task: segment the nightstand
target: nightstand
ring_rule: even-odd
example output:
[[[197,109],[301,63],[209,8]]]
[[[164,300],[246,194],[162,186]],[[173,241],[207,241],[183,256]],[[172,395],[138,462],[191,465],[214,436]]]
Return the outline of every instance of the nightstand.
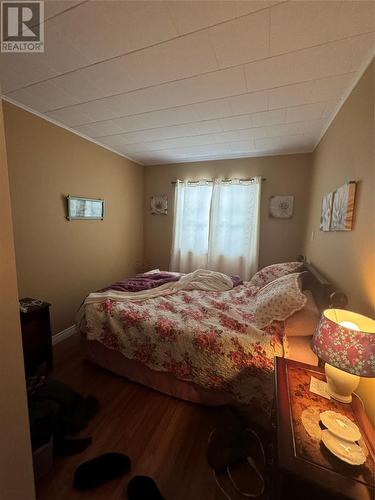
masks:
[[[372,500],[374,496],[375,453],[375,433],[358,397],[354,395],[352,404],[346,404],[311,393],[309,389],[311,376],[325,381],[324,370],[321,368],[282,358],[275,358],[275,405],[273,419],[273,425],[275,429],[275,461],[273,473],[273,499],[291,499],[296,498],[307,500],[346,498]],[[328,451],[322,443],[319,437],[320,430],[319,413],[326,410],[332,410],[344,414],[358,425],[362,434],[361,444],[367,455],[367,461],[361,466],[353,466],[341,461]]]
[[[48,371],[52,370],[53,363],[52,346],[52,341],[49,311],[50,304],[36,299],[24,298],[20,300],[20,314],[22,338],[25,369],[26,375],[32,375],[37,368],[45,362]]]

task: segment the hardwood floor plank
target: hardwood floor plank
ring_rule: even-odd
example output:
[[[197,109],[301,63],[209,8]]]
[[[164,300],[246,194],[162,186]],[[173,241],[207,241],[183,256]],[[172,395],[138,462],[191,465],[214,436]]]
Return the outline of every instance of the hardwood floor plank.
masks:
[[[152,476],[158,484],[166,500],[223,500],[222,494],[218,489],[206,460],[206,448],[209,435],[216,422],[220,408],[209,408],[174,399],[126,380],[83,360],[80,350],[80,340],[78,336],[74,336],[55,346],[55,362],[54,377],[70,385],[84,395],[92,394],[98,398],[100,405],[100,410],[80,436],[92,436],[94,442],[82,453],[68,458],[56,458],[52,471],[37,482],[37,500],[108,500],[126,498],[124,491],[129,480],[135,475],[139,474]],[[74,490],[72,486],[74,471],[79,464],[97,455],[110,451],[124,452],[131,458],[132,466],[131,473],[119,480],[110,482],[90,492],[79,492]]]

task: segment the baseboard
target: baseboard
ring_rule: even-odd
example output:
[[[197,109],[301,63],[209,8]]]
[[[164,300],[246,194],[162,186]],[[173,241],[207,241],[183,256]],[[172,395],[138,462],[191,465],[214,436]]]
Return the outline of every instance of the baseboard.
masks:
[[[76,325],[73,325],[63,330],[52,336],[52,345],[55,345],[75,334],[77,330],[76,329]]]

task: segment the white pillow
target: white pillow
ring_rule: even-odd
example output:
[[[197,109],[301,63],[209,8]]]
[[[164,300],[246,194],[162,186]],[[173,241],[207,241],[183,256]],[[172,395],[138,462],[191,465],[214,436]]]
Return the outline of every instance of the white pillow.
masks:
[[[263,328],[276,320],[283,321],[297,311],[303,308],[307,301],[306,296],[301,292],[300,273],[292,273],[276,279],[259,290],[255,298],[255,323],[259,328]]]

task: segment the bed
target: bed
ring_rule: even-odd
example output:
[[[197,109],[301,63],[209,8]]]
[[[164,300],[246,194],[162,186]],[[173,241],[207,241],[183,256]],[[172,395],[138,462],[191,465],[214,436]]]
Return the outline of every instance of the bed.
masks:
[[[255,320],[255,303],[259,303],[260,285],[250,281],[242,283],[225,291],[181,290],[166,296],[162,295],[146,300],[120,301],[109,299],[87,304],[83,308],[79,325],[85,340],[86,359],[100,366],[128,379],[174,397],[206,405],[243,404],[252,406],[260,418],[269,417],[273,398],[273,369],[275,356],[287,356],[311,363],[313,354],[309,346],[310,338],[301,338],[288,342],[284,334],[284,321],[277,319],[262,327]],[[344,295],[339,293],[309,264],[302,262],[298,274],[302,290],[310,289],[320,310],[330,306],[341,306],[346,299]]]

